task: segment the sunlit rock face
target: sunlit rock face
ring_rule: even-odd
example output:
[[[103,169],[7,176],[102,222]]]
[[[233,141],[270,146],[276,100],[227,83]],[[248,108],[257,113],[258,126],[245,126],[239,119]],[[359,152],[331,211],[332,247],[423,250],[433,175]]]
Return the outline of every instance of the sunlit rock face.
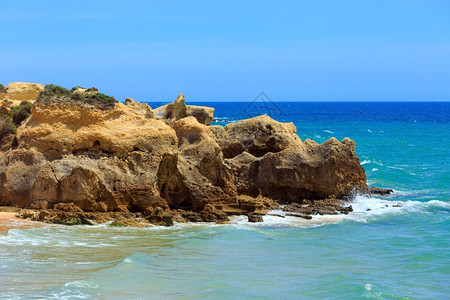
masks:
[[[228,215],[262,213],[286,203],[300,203],[307,201],[339,205],[339,199],[351,195],[354,190],[367,192],[365,173],[355,152],[355,143],[347,138],[340,142],[333,138],[321,145],[309,140],[301,142],[292,123],[280,123],[267,116],[261,116],[220,127],[210,126],[213,110],[187,106],[181,94],[173,104],[154,110],[129,98],[125,104],[117,103],[112,107],[100,109],[74,101],[35,101],[30,115],[17,130],[13,148],[0,154],[0,205],[14,205],[24,208],[32,208],[56,215],[61,211],[64,217],[70,214],[121,212],[119,213],[139,213],[150,222],[169,226],[174,221],[226,221]],[[36,219],[44,219],[38,213]]]

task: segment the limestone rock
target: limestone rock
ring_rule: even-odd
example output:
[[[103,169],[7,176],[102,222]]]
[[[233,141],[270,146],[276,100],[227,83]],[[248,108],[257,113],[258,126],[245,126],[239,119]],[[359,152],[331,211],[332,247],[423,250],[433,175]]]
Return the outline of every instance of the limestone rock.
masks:
[[[29,149],[34,148],[40,152],[46,154],[61,155],[91,150],[96,150],[121,156],[126,156],[133,151],[153,152],[158,153],[176,149],[177,139],[174,131],[163,122],[153,119],[147,119],[129,106],[117,103],[115,109],[104,111],[97,110],[71,103],[57,104],[50,104],[36,103],[31,112],[31,117],[17,130],[17,139],[19,147]]]
[[[135,200],[132,204],[130,211],[134,211],[133,210],[134,207],[137,212],[141,212],[148,213],[149,209],[153,209],[160,208],[165,211],[169,210],[169,206],[167,202],[164,198],[157,196],[144,196],[146,197],[141,197]]]
[[[230,159],[225,160],[226,164],[233,170],[235,182],[235,185],[239,194],[250,195],[248,196],[256,197],[261,194],[259,186],[259,182],[255,180],[257,178],[259,170],[261,158],[260,157],[256,157],[246,151]]]
[[[146,118],[148,119],[152,119],[155,117],[153,112],[149,104],[137,102],[130,98],[126,98],[125,101],[125,105],[126,105],[134,109],[135,111],[136,112],[142,115]]]
[[[26,209],[21,216],[37,220],[67,224],[89,224],[93,219],[102,222],[116,220],[118,224],[146,226],[150,223],[167,226],[177,222],[196,221],[227,222],[229,215],[248,215],[250,221],[261,221],[268,210],[278,208],[283,204],[287,213],[306,218],[313,214],[347,213],[352,208],[342,206],[340,201],[352,194],[355,189],[368,194],[365,173],[355,152],[355,142],[347,138],[340,142],[333,138],[321,144],[308,140],[303,143],[296,134],[296,127],[291,123],[280,123],[267,116],[261,116],[225,126],[207,126],[214,111],[196,107],[192,111],[184,102],[184,96],[180,95],[173,104],[153,110],[158,120],[150,117],[152,111],[150,107],[130,99],[103,110],[75,101],[64,101],[56,96],[48,101],[37,100],[34,104],[30,116],[17,130],[14,147],[6,152],[0,152],[0,205],[14,205]],[[99,92],[79,89],[73,93]]]
[[[213,119],[213,117],[215,109],[211,107],[201,106],[191,105],[187,105],[186,114],[187,116],[191,116],[195,117],[198,121],[198,122],[206,125],[210,125]]]
[[[226,158],[232,158],[247,150],[244,146],[240,141],[231,139],[228,135],[224,128],[224,127],[216,125],[213,126],[209,126],[211,130],[214,134],[217,142],[221,148],[222,149],[223,157]]]
[[[214,135],[207,125],[201,124],[193,117],[187,117],[175,122],[173,127],[177,135],[179,143],[179,149],[183,157],[198,170],[205,177],[215,186],[218,186],[224,189],[230,194],[234,194],[236,190],[231,169],[224,163],[223,157],[221,152],[221,148],[217,143]]]
[[[195,211],[199,211],[208,203],[235,203],[236,190],[231,169],[224,163],[220,147],[216,142],[213,134],[206,125],[201,124],[193,117],[187,117],[175,122],[174,129],[177,135],[179,143],[179,155],[166,155],[159,169],[158,176],[160,191],[161,196],[168,200],[169,204],[172,208],[189,208]]]
[[[154,117],[157,119],[167,119],[166,116],[166,111],[169,104],[166,104],[153,109]]]
[[[277,153],[269,153],[261,159],[257,179],[259,186],[264,195],[269,195],[278,199],[291,202],[303,199],[323,199],[332,197],[340,198],[350,194],[354,189],[358,189],[363,192],[367,192],[365,171],[359,163],[359,160],[354,151],[354,144],[346,140],[339,142],[333,138],[321,144],[312,146],[308,145],[305,150],[292,147]]]
[[[201,211],[209,203],[216,203],[231,202],[235,201],[233,197],[224,192],[222,188],[214,185],[194,166],[183,157],[178,155],[171,155],[169,154],[164,157],[157,175],[158,181],[158,185],[161,197],[167,200],[171,209],[177,209],[197,211]]]
[[[28,205],[32,188],[36,174],[40,172],[41,169],[46,167],[48,163],[45,159],[42,153],[32,151],[20,150],[9,151],[0,155],[0,205],[16,205],[20,207],[24,207]]]
[[[44,200],[50,209],[59,203],[73,203],[85,211],[119,211],[133,207],[138,200],[140,191],[144,189],[145,197],[159,196],[156,176],[164,153],[171,153],[177,150],[178,139],[174,130],[161,121],[146,118],[126,105],[119,104],[112,110],[101,111],[69,103],[50,104],[36,103],[33,108],[31,116],[17,131],[18,149],[0,155],[0,201],[6,205],[17,205],[21,207],[41,207]]]
[[[185,98],[183,94],[180,94],[176,99],[173,104],[172,110],[173,108],[172,114],[176,121],[187,116],[186,111],[186,109]]]
[[[333,138],[322,144],[305,143],[305,148],[291,147],[276,153],[268,153],[259,159],[244,153],[226,161],[235,171],[235,182],[239,193],[254,195],[260,193],[265,196],[284,202],[300,202],[304,199],[320,199],[333,198],[338,199],[350,194],[356,189],[367,194],[366,178],[365,173],[354,151],[354,142],[347,139],[340,142]]]
[[[74,87],[73,94],[76,95],[80,95],[84,94],[87,90],[87,89],[80,87],[76,87],[75,89]]]
[[[185,98],[183,94],[180,94],[174,102],[158,107],[153,110],[155,118],[160,119],[176,121],[188,116],[195,117],[200,124],[210,125],[213,119],[214,108],[204,106],[186,105],[185,102]]]
[[[40,92],[44,90],[44,86],[41,84],[30,83],[20,82],[14,82],[6,85],[6,93],[0,93],[0,100],[20,101],[18,102],[25,100],[33,102],[38,98]]]
[[[257,222],[263,222],[263,218],[260,214],[256,213],[251,213],[249,214],[248,215],[248,222],[256,223]]]
[[[154,111],[155,115],[157,118],[166,119],[172,119],[175,121],[180,119],[186,117],[186,108],[185,99],[183,94],[180,94],[173,103],[170,103],[157,108]]]
[[[78,86],[73,89],[72,92],[75,95],[92,95],[97,94],[99,93],[98,89],[94,87],[86,89]]]
[[[291,146],[294,147],[302,147],[302,143],[300,139],[296,134],[296,129],[293,123],[284,123],[278,122],[266,115],[260,116],[234,123],[226,124],[225,129],[231,139],[237,140],[243,144],[249,153],[259,157],[269,152],[279,152]]]

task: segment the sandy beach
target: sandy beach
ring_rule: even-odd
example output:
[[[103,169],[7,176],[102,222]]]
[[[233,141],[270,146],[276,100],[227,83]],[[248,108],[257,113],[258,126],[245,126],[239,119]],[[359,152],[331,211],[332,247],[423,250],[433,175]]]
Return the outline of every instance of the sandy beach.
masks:
[[[0,211],[0,235],[7,235],[9,230],[11,229],[20,228],[22,229],[27,228],[32,228],[45,226],[47,224],[45,224],[38,222],[30,221],[22,219],[16,217],[16,212],[12,211]]]

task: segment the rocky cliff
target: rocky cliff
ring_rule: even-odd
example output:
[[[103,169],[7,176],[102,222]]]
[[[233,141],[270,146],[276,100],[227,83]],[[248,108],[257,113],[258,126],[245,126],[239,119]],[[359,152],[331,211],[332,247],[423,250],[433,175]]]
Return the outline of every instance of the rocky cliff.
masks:
[[[333,138],[321,145],[309,140],[301,142],[292,123],[280,123],[267,116],[261,116],[224,126],[209,126],[214,109],[185,106],[184,96],[180,95],[174,103],[152,110],[148,105],[129,100],[100,108],[90,102],[75,101],[73,96],[38,99],[33,105],[30,116],[19,126],[11,149],[0,152],[0,205],[17,206],[25,209],[19,215],[37,220],[72,224],[118,220],[127,225],[132,218],[136,224],[148,223],[170,225],[175,221],[206,221],[225,222],[230,215],[246,214],[253,221],[255,214],[265,214],[268,210],[282,205],[287,210],[301,214],[348,212],[348,208],[342,207],[340,201],[356,191],[368,192],[365,173],[355,152],[355,143],[347,138],[340,142]]]

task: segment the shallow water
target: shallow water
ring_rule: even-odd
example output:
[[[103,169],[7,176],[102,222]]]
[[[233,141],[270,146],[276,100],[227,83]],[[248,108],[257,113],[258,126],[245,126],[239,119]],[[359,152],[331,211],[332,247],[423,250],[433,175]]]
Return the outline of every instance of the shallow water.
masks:
[[[332,136],[342,139],[346,135],[356,140],[358,154],[368,176],[369,183],[382,187],[394,188],[397,193],[387,198],[358,196],[352,204],[355,211],[346,216],[316,216],[310,221],[293,217],[284,218],[264,216],[265,223],[248,223],[244,217],[236,217],[227,225],[197,224],[179,224],[170,228],[117,228],[104,226],[50,227],[10,230],[8,235],[0,236],[0,299],[61,299],[152,299],[271,298],[412,299],[445,299],[450,292],[450,215],[449,176],[450,162],[448,146],[449,136],[449,103],[404,103],[400,104],[372,103],[279,103],[282,114],[277,119],[294,122],[302,139],[311,138],[321,142]],[[247,104],[223,104],[217,103],[215,116],[237,120],[248,117],[242,111]]]

